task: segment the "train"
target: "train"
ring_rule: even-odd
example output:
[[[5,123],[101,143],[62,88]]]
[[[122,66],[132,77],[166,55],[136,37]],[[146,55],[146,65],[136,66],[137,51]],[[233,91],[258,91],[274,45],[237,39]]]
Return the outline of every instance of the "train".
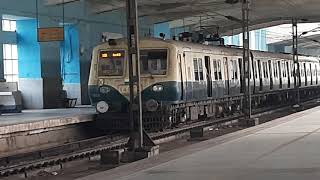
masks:
[[[143,106],[143,120],[145,129],[162,129],[174,126],[178,124],[192,122],[207,118],[215,118],[241,112],[243,108],[245,86],[246,82],[243,75],[243,52],[241,48],[222,46],[211,46],[188,42],[150,38],[140,39],[141,90]],[[296,71],[295,65],[291,54],[251,51],[250,56],[251,65],[250,82],[252,98],[251,99],[252,107],[256,108],[272,104],[295,102],[297,86],[300,92],[301,98],[319,95],[320,73],[320,59],[315,57],[299,55],[299,66],[300,72]],[[111,42],[107,42],[96,46],[93,51],[88,87],[91,102],[96,108],[101,120],[107,123],[113,121],[125,121],[115,118],[121,116],[128,117],[129,107],[129,78],[126,39],[117,39]]]

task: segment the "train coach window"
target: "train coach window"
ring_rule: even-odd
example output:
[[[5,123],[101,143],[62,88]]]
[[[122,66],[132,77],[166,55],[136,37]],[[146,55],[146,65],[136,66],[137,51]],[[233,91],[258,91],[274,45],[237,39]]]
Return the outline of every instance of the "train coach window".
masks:
[[[167,50],[160,49],[162,50],[141,50],[140,53],[141,71],[142,74],[163,75],[165,75],[167,71],[167,54],[168,56]]]

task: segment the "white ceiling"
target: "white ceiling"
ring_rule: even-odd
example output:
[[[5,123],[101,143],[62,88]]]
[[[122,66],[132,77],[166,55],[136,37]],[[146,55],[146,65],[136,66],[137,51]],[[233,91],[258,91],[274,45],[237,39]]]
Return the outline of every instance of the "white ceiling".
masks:
[[[148,18],[155,23],[171,21],[171,26],[191,25],[194,31],[200,30],[200,26],[208,31],[216,31],[218,26],[221,34],[232,34],[239,33],[240,31],[241,24],[234,19],[241,19],[241,1],[235,4],[226,3],[226,0],[138,0],[139,6],[139,16]],[[298,18],[302,22],[320,22],[320,0],[250,0],[250,24],[252,29],[256,29],[290,22],[294,18]],[[125,0],[82,0],[88,2],[91,13],[100,13],[107,12],[123,8],[125,7]],[[48,4],[52,5],[62,3],[63,0],[45,0]],[[66,2],[78,1],[76,0],[64,0]]]

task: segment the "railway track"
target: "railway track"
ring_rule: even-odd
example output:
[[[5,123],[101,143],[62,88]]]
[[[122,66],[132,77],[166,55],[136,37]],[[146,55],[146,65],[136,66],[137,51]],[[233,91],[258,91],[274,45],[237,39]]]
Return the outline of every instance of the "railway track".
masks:
[[[4,157],[0,157],[0,178],[12,175],[21,174],[28,178],[28,172],[52,166],[59,166],[63,167],[63,164],[76,160],[93,157],[99,155],[101,151],[120,149],[125,147],[129,138],[129,135],[115,134],[74,142],[46,149]],[[197,122],[179,127],[171,130],[167,130],[163,132],[151,133],[150,135],[152,139],[158,142],[162,142],[171,137],[184,134],[195,128],[203,128],[229,123],[236,123],[239,119],[243,118],[243,114],[238,114],[229,117]],[[292,106],[285,105],[271,108],[256,109],[254,112],[254,117],[258,117],[263,115],[281,111],[290,110]],[[316,100],[303,102],[305,107],[311,107],[317,104]]]

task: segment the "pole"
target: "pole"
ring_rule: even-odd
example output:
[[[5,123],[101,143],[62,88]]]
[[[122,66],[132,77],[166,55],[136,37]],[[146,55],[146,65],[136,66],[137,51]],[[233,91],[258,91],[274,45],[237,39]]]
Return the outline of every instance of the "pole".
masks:
[[[244,107],[244,111],[246,118],[250,119],[251,117],[252,112],[251,105],[251,94],[250,75],[251,71],[250,50],[250,44],[249,19],[249,0],[242,0],[242,21],[243,41],[243,63],[244,71],[242,71],[244,74],[244,81],[243,83],[244,87],[245,99],[244,103],[245,103]]]
[[[296,100],[295,102],[298,107],[300,106],[300,94],[299,90],[300,84],[300,68],[298,60],[298,26],[297,19],[292,19],[292,29],[293,39],[292,51],[294,66],[294,79],[296,95]]]
[[[139,38],[138,15],[138,8],[136,0],[126,0],[127,20],[127,38],[128,50],[129,72],[129,78],[130,100],[130,123],[132,136],[137,142],[135,141],[132,148],[134,149],[143,147],[143,135],[142,112],[142,101],[141,96],[140,73],[140,55]],[[137,92],[137,101],[135,101],[135,97],[134,93],[135,85]],[[138,131],[136,131],[136,127],[134,122],[138,119]],[[138,137],[135,135],[138,134]],[[135,59],[135,63],[134,62]]]

